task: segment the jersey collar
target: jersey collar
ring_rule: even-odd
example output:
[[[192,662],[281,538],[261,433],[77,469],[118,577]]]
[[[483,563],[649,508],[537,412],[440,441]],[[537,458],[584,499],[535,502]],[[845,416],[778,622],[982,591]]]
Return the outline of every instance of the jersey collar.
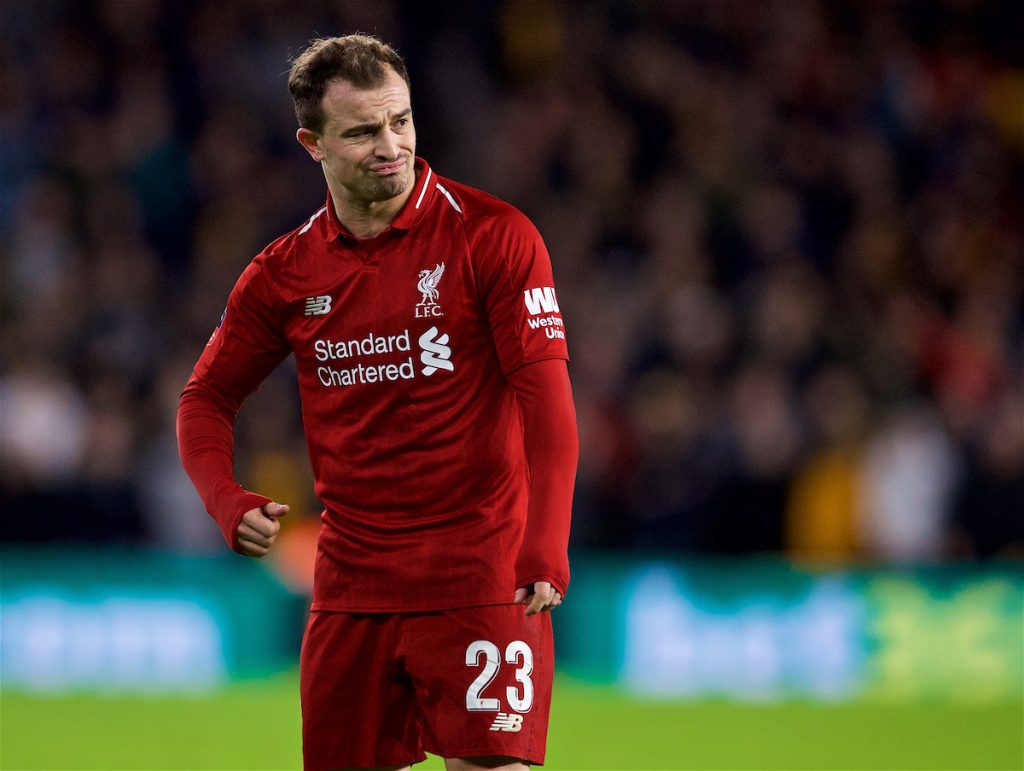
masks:
[[[415,178],[413,191],[393,221],[390,229],[409,230],[422,218],[436,194],[436,176],[424,159],[416,157],[414,164]],[[328,241],[334,241],[340,237],[356,240],[350,231],[342,224],[338,218],[330,192],[328,191],[326,207],[325,236]]]
[[[413,191],[392,223],[392,228],[407,230],[414,226],[423,216],[430,205],[436,192],[435,187],[437,180],[431,168],[424,159],[417,157],[414,165],[416,176]]]

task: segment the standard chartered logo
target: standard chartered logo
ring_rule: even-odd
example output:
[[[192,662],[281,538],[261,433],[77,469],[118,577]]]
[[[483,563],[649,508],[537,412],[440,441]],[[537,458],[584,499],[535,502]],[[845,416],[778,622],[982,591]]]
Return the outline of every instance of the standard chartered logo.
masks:
[[[313,356],[321,365],[316,368],[316,376],[322,385],[329,388],[411,380],[417,376],[409,328],[394,335],[378,335],[374,331],[361,338],[346,340],[318,339],[313,342]],[[435,325],[418,337],[422,375],[431,377],[437,370],[454,371],[448,333],[441,334]],[[402,353],[408,353],[406,357],[396,358]]]
[[[450,360],[452,350],[447,344],[450,338],[447,332],[438,336],[439,331],[435,325],[419,336],[418,342],[422,350],[420,358],[424,365],[422,372],[426,377],[435,373],[439,368],[450,372],[454,371],[454,365]]]

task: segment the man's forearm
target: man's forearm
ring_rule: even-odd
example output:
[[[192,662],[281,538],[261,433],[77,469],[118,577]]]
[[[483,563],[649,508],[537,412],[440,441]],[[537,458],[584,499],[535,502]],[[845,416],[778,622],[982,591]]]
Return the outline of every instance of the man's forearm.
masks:
[[[574,406],[565,361],[554,359],[529,364],[512,373],[508,378],[515,391],[523,417],[526,454],[530,469],[529,506],[526,530],[516,566],[517,585],[521,586],[542,580],[550,581],[563,596],[570,580],[567,553],[573,493],[579,448]]]
[[[242,516],[247,510],[265,505],[270,499],[244,490],[234,479],[233,456],[233,429],[235,413],[219,403],[192,380],[181,396],[177,416],[177,430],[179,454],[183,467],[195,486],[206,509],[218,524],[225,539],[234,551],[240,551],[237,536],[237,528]]]

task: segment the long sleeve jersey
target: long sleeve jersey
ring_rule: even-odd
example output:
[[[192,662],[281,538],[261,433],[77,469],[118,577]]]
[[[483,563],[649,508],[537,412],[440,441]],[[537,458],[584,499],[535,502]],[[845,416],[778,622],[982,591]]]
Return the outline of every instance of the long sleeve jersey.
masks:
[[[531,222],[513,207],[473,188],[439,177],[418,158],[415,188],[391,227],[373,239],[357,240],[338,221],[331,198],[305,224],[267,246],[243,272],[180,400],[178,430],[182,462],[232,548],[239,549],[236,530],[244,512],[269,501],[238,486],[232,469],[232,428],[241,403],[288,354],[295,356],[305,430],[317,496],[324,506],[314,581],[313,609],[392,612],[433,610],[510,602],[516,586],[547,579],[564,593],[569,580],[567,544],[578,443],[566,365],[566,337],[546,247]]]

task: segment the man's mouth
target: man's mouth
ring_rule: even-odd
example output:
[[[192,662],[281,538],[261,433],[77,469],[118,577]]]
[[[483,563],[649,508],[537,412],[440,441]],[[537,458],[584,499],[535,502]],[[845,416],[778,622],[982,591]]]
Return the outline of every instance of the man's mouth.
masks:
[[[404,159],[395,162],[375,165],[370,168],[371,173],[381,176],[387,176],[400,173],[405,170],[406,163]]]

